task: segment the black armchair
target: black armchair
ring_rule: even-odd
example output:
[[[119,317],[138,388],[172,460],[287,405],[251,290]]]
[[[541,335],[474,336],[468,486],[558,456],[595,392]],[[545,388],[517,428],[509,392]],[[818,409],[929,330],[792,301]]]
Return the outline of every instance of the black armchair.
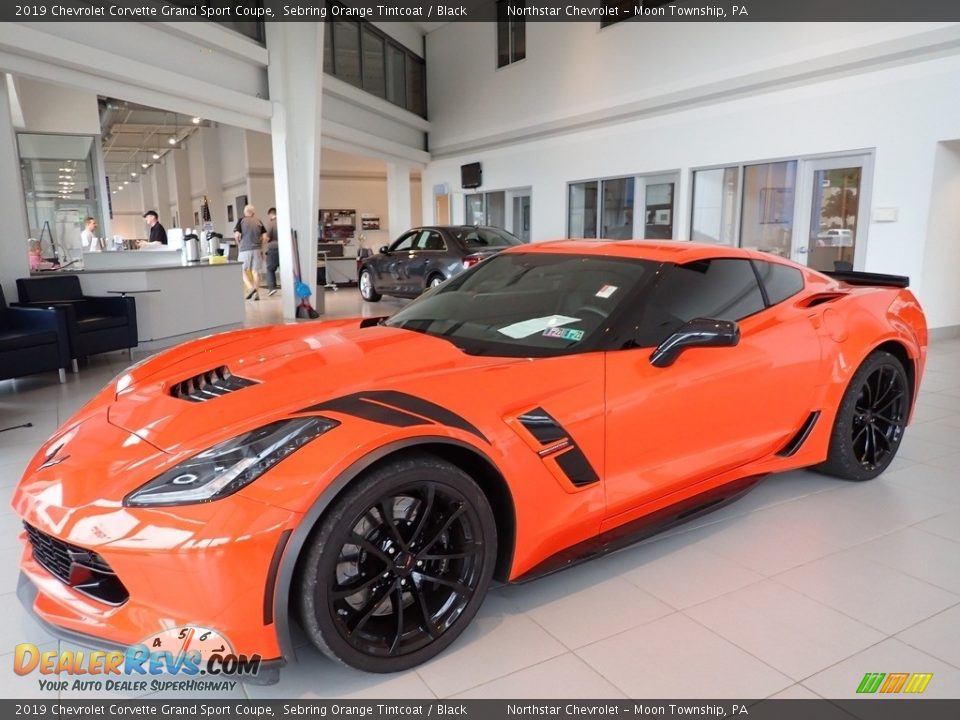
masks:
[[[55,306],[64,309],[71,356],[74,360],[96,354],[125,349],[132,353],[132,348],[137,346],[138,340],[135,299],[131,297],[103,297],[82,295],[79,276],[71,275],[17,278],[17,289],[21,306]]]
[[[66,380],[65,371],[70,362],[70,357],[65,312],[55,308],[8,308],[3,293],[0,287],[0,380],[58,369],[61,384]]]

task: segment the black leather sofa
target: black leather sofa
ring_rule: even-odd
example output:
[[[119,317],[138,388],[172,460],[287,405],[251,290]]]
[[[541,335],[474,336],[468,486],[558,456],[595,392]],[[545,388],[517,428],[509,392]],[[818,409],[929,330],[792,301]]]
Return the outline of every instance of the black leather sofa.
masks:
[[[65,371],[71,360],[69,350],[65,311],[55,308],[32,308],[8,307],[0,287],[0,380],[8,379],[36,373],[58,370],[61,384],[66,379]]]
[[[138,342],[135,299],[131,297],[105,297],[84,295],[81,289],[80,280],[76,275],[52,275],[46,277],[17,278],[17,288],[20,301],[18,305],[27,307],[54,306],[63,309],[65,313],[70,352],[70,356],[74,361],[96,354],[125,349],[131,352]]]

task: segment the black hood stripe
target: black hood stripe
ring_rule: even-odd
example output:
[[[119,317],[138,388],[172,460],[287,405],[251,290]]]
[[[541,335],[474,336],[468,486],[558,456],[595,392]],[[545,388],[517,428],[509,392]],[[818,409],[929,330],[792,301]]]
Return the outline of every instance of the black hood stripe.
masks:
[[[363,391],[323,402],[303,409],[301,413],[333,411],[378,423],[398,427],[439,424],[469,432],[489,444],[489,440],[479,429],[457,414],[436,404],[408,394],[395,391]]]
[[[362,394],[367,398],[419,415],[439,424],[459,429],[472,434],[489,444],[489,441],[481,431],[461,416],[439,405],[414,396],[396,391],[374,391]]]

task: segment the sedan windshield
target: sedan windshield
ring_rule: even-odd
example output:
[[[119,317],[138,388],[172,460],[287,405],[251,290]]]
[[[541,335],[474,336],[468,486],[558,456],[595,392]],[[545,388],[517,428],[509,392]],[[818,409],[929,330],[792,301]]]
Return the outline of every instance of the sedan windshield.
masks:
[[[428,292],[389,319],[385,325],[419,332],[446,339],[470,354],[516,357],[562,355],[591,350],[611,317],[653,272],[658,264],[648,261],[587,255],[532,253],[506,253],[492,258]]]
[[[496,228],[474,227],[451,228],[452,234],[469,249],[474,250],[486,248],[515,246],[525,244],[521,240],[505,230]]]

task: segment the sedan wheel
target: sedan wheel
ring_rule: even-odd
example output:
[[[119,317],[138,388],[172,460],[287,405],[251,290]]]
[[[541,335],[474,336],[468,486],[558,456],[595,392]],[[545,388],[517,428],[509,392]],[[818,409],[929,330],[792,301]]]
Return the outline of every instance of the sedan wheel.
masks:
[[[300,593],[303,624],[316,645],[335,660],[371,672],[391,672],[417,665],[439,653],[459,635],[477,611],[491,579],[496,555],[496,529],[488,502],[476,483],[459,468],[431,456],[419,455],[380,467],[362,480],[331,511],[316,533],[304,564]]]
[[[371,302],[377,302],[382,299],[382,295],[375,289],[371,272],[367,269],[363,269],[360,274],[359,279],[359,287],[360,293],[364,300]]]
[[[906,374],[900,360],[887,352],[877,352],[869,357],[854,375],[843,397],[834,426],[827,461],[817,468],[827,473],[849,480],[869,480],[882,473],[894,458],[903,437],[910,406],[910,391]]]
[[[429,283],[429,287],[433,288],[438,286],[442,284],[445,280],[442,276],[437,275],[432,278]]]

